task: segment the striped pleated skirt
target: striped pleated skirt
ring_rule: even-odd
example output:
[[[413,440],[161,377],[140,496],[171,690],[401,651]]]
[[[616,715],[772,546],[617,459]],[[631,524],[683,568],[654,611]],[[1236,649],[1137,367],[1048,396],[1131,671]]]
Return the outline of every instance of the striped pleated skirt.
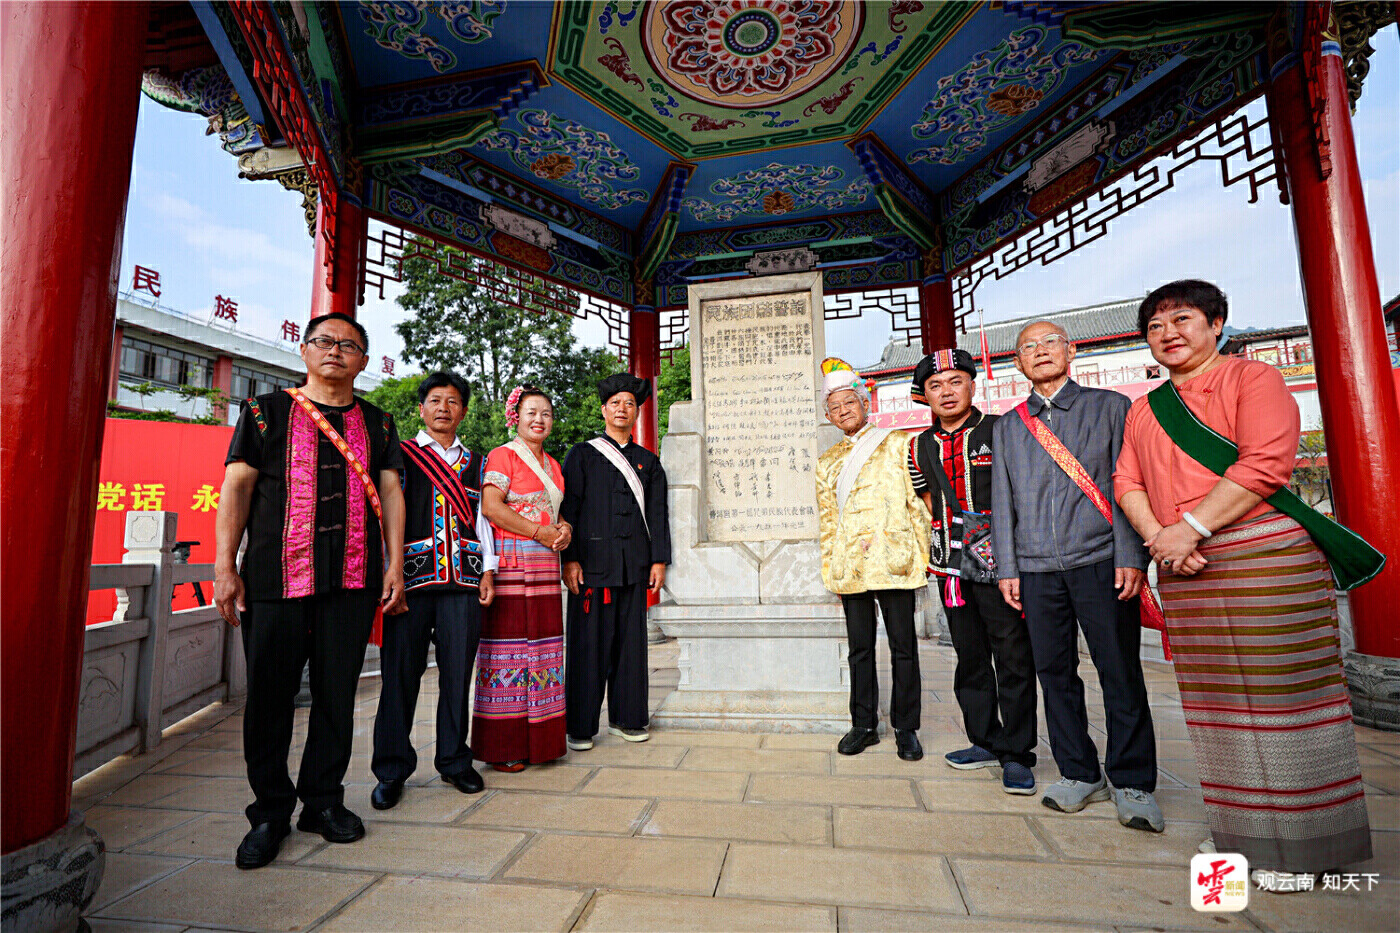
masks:
[[[1371,858],[1370,830],[1348,696],[1341,663],[1337,612],[1328,562],[1310,537],[1293,519],[1272,511],[1222,529],[1199,547],[1209,566],[1194,577],[1163,576],[1160,590],[1188,732],[1194,748],[1212,836],[1218,850],[1243,853],[1253,868],[1316,873]]]
[[[496,593],[492,606],[485,608],[477,663],[471,745],[476,758],[492,764],[518,760],[540,764],[566,755],[563,627],[559,555],[531,540],[497,535],[496,547],[500,562],[496,577]]]

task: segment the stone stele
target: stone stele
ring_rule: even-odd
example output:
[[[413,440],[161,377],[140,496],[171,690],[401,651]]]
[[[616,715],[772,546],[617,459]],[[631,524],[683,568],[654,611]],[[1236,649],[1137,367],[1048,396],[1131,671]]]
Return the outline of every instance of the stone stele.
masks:
[[[692,333],[692,401],[673,405],[660,455],[668,477],[673,559],[661,603],[651,610],[651,621],[679,642],[679,684],[652,719],[656,725],[684,729],[837,733],[849,728],[845,625],[839,600],[822,586],[814,481],[817,456],[841,436],[821,415],[819,405],[820,361],[825,355],[820,272],[809,272],[689,286],[689,311]],[[888,684],[882,684],[882,706],[887,706]]]

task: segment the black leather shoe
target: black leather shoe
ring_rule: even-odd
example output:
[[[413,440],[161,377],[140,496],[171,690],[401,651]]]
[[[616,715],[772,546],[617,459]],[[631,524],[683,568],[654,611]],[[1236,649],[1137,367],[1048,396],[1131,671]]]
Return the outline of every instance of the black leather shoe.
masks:
[[[312,811],[304,806],[297,823],[297,828],[301,831],[320,834],[326,841],[334,843],[350,843],[361,839],[365,834],[364,825],[360,818],[341,804],[337,804],[319,811]]]
[[[378,810],[385,810],[393,808],[400,800],[404,785],[404,781],[380,781],[371,793],[370,800],[373,807]]]
[[[282,841],[289,835],[290,829],[287,822],[266,822],[253,827],[245,836],[236,850],[236,866],[241,869],[255,869],[263,867],[273,861],[279,852]]]
[[[898,757],[906,761],[918,761],[924,757],[924,751],[915,731],[907,730],[895,730]]]
[[[876,730],[857,727],[851,729],[839,742],[837,750],[842,755],[855,755],[861,753],[865,748],[878,744],[880,740]]]
[[[455,787],[460,791],[467,794],[473,794],[480,793],[484,788],[484,782],[482,776],[470,765],[466,771],[456,774],[442,776],[443,780]]]

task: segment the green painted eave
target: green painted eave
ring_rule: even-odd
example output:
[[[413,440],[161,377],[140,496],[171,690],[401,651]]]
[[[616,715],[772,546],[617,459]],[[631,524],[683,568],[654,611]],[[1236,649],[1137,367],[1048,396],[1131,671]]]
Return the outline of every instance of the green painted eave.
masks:
[[[470,146],[499,127],[499,118],[493,113],[487,112],[410,128],[395,126],[375,131],[362,131],[357,148],[357,156],[367,164],[415,158],[439,154]]]
[[[638,273],[640,278],[647,279],[652,277],[668,252],[679,226],[679,213],[669,211],[661,220],[649,243],[645,246],[638,262]]]
[[[890,186],[884,184],[876,186],[875,193],[876,199],[886,216],[900,231],[913,240],[923,249],[930,249],[936,246],[938,241],[935,229],[905,200]]]
[[[1108,3],[1066,13],[1059,29],[1065,37],[1095,48],[1116,49],[1135,49],[1168,43],[1194,40],[1230,33],[1262,29],[1276,6],[1270,3],[1233,3],[1189,1],[1185,2],[1159,2]]]
[[[350,113],[339,76],[334,67],[328,43],[334,39],[326,36],[322,28],[321,18],[313,10],[305,17],[308,28],[308,36],[307,51],[313,68],[318,78],[328,81],[331,87],[337,114],[344,115]]]

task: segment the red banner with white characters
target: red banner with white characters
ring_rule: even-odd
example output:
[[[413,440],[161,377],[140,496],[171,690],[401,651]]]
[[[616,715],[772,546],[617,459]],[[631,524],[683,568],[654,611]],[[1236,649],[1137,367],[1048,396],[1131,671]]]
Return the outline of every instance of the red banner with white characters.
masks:
[[[191,548],[189,563],[213,563],[215,555],[215,527],[224,461],[232,435],[232,427],[108,418],[106,422],[100,469],[92,563],[121,563],[124,552],[125,515],[128,511],[156,510],[178,512],[177,539],[200,542]],[[116,605],[115,590],[94,591],[89,598],[87,624],[110,620]],[[193,584],[178,585],[173,608],[180,609],[198,606]],[[205,601],[212,601],[212,583],[203,583],[202,588]]]

